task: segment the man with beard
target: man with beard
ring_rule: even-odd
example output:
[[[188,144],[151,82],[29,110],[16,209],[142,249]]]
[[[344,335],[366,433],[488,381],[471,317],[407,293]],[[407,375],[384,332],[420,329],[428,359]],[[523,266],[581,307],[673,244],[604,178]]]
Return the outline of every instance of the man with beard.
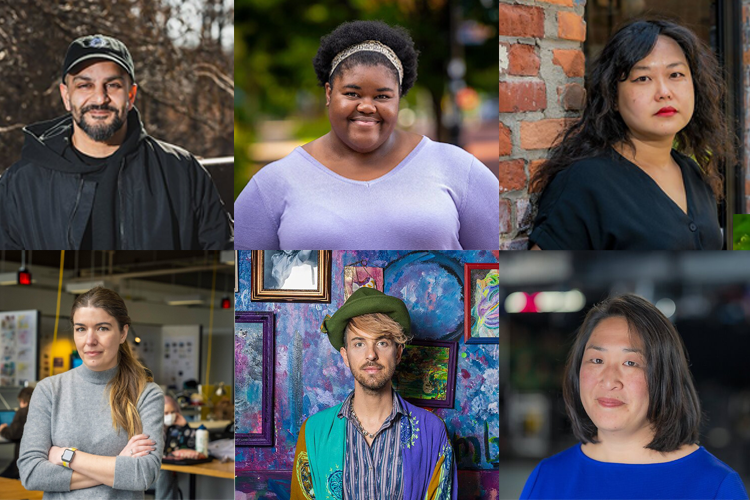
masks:
[[[421,500],[426,498],[438,500],[457,498],[457,474],[451,445],[443,422],[433,414],[407,402],[392,388],[391,379],[403,353],[404,345],[409,341],[410,321],[408,310],[402,301],[371,288],[363,287],[354,292],[340,309],[331,317],[327,316],[321,328],[354,376],[356,386],[343,403],[314,414],[305,421],[301,428],[296,447],[291,496],[291,500],[363,500]]]
[[[207,171],[187,151],[152,138],[146,133],[134,104],[138,88],[135,81],[133,60],[126,46],[117,39],[101,35],[78,38],[69,46],[63,65],[60,93],[68,115],[25,127],[26,137],[21,159],[0,176],[0,249],[219,249],[233,247],[233,224]]]

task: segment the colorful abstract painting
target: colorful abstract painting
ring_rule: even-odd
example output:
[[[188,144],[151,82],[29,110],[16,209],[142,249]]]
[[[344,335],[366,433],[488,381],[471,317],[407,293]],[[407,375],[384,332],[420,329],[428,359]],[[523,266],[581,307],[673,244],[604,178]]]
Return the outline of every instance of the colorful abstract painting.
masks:
[[[465,275],[465,343],[497,343],[499,338],[499,269],[492,264],[470,264],[466,264]]]
[[[360,288],[365,287],[371,288],[383,291],[384,280],[383,273],[383,268],[362,266],[346,266],[344,269],[344,296],[346,301],[352,293]]]
[[[455,356],[457,346],[455,342],[446,342],[424,341],[415,340],[405,347],[401,362],[398,367],[393,379],[393,385],[405,399],[420,406],[439,407],[452,407],[455,382]]]

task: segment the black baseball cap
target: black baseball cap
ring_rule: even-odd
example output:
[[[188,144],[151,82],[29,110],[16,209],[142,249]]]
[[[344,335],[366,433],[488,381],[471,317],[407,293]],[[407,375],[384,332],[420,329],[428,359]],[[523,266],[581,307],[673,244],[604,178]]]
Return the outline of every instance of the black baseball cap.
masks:
[[[77,39],[71,43],[67,51],[63,65],[62,75],[63,83],[66,76],[74,66],[84,61],[92,59],[106,59],[116,63],[126,70],[133,82],[135,82],[133,61],[131,55],[124,43],[112,37],[97,34],[82,37]]]

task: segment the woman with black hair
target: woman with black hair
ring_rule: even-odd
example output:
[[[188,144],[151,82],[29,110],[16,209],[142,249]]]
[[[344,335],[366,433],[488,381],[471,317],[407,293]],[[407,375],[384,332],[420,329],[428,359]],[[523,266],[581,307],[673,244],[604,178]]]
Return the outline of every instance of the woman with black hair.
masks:
[[[682,340],[672,323],[653,305],[641,297],[628,294],[610,298],[589,310],[576,336],[568,358],[563,379],[563,397],[574,435],[581,443],[541,462],[530,475],[521,495],[522,499],[748,499],[747,494],[739,475],[698,444],[701,410]]]
[[[329,133],[295,150],[288,156],[265,167],[251,179],[236,201],[236,249],[254,249],[497,249],[499,229],[499,183],[490,170],[470,154],[455,146],[434,142],[425,137],[396,128],[400,100],[416,82],[418,53],[407,31],[378,21],[357,21],[343,24],[323,39],[313,63],[319,82],[324,87],[331,129]]]
[[[534,226],[528,242],[532,249],[591,249],[663,250],[722,249],[722,237],[717,214],[717,202],[722,196],[721,164],[734,165],[733,143],[722,108],[725,91],[716,59],[707,47],[688,29],[672,22],[660,20],[637,20],[626,25],[613,35],[594,64],[589,78],[588,101],[581,117],[561,135],[549,158],[532,177],[531,190],[542,193]]]

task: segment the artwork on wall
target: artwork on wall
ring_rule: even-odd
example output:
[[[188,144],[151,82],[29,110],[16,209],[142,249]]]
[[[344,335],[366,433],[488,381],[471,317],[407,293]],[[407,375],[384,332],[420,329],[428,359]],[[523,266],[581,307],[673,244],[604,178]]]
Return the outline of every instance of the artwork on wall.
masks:
[[[27,381],[39,380],[39,373],[37,359],[38,334],[40,318],[39,310],[25,310],[23,311],[8,311],[0,313],[0,386],[21,386]]]
[[[464,339],[467,344],[499,343],[499,268],[497,264],[487,263],[466,263],[464,270]]]
[[[273,446],[273,397],[274,375],[274,317],[273,312],[235,312],[235,422],[236,426],[235,445],[240,446]]]
[[[183,389],[186,382],[191,380],[195,381],[200,380],[201,367],[202,325],[165,325],[161,328],[163,347],[161,370],[158,380],[165,385],[176,387],[178,391]]]
[[[331,251],[305,250],[282,251],[268,250],[252,251],[251,257],[252,263],[251,301],[286,302],[330,302],[331,292]]]
[[[455,381],[457,356],[457,342],[445,341],[414,340],[409,344],[405,346],[401,361],[393,378],[393,385],[406,400],[422,407],[445,408],[452,408],[454,404]]]
[[[238,260],[239,255],[237,250],[235,250],[234,253],[234,261],[235,279],[234,292],[237,293],[239,292],[239,258]]]
[[[344,283],[345,287],[344,296],[344,300],[347,300],[358,288],[367,287],[383,291],[384,279],[383,268],[360,265],[353,265],[344,267]]]

